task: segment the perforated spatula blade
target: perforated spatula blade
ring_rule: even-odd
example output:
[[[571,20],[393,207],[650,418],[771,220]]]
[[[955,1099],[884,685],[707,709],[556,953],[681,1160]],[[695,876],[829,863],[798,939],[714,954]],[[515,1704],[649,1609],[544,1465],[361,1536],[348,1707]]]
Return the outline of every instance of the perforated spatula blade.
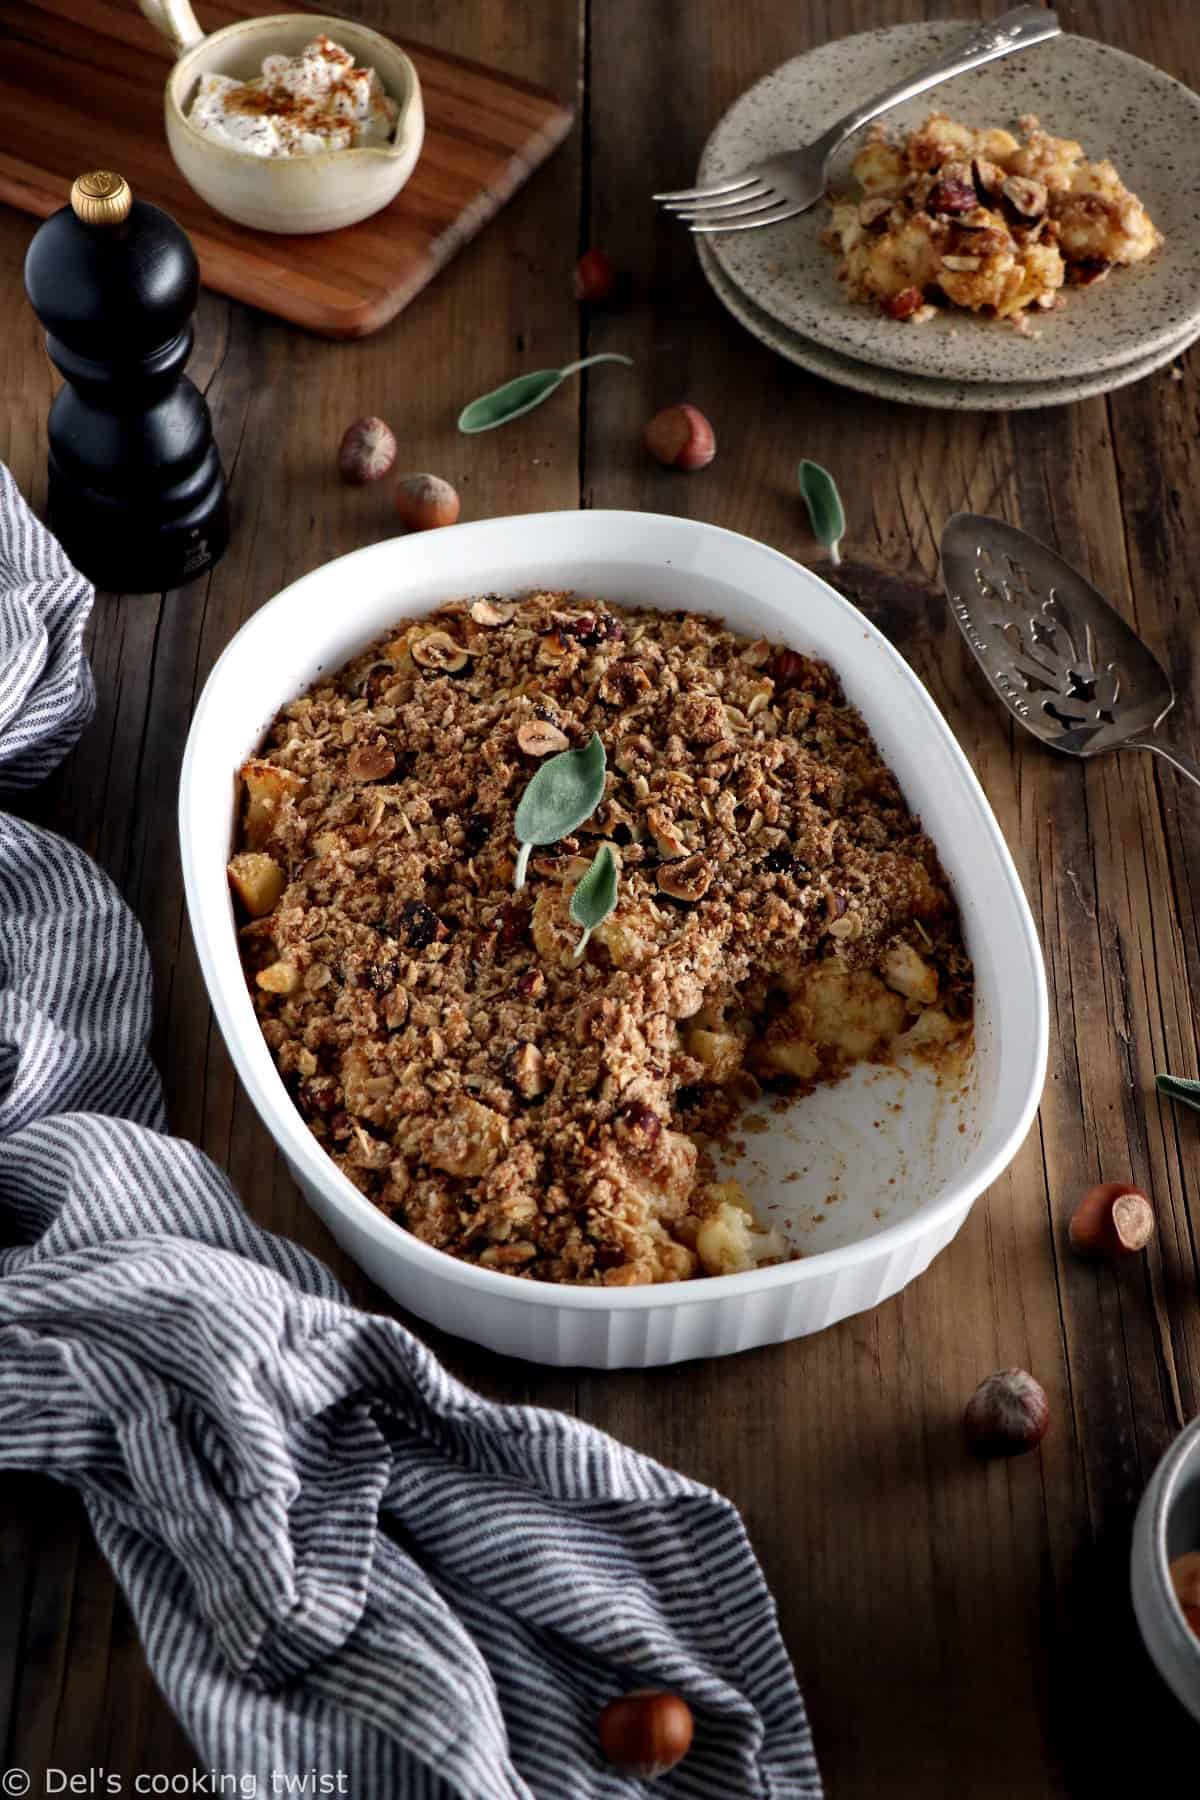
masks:
[[[1077,570],[1026,532],[994,518],[960,512],[948,520],[941,541],[943,579],[952,612],[968,646],[994,691],[1018,720],[1042,742],[1069,755],[1090,756],[1112,749],[1144,749],[1162,757],[1199,786],[1200,766],[1151,736],[1176,699],[1165,670],[1123,619]]]

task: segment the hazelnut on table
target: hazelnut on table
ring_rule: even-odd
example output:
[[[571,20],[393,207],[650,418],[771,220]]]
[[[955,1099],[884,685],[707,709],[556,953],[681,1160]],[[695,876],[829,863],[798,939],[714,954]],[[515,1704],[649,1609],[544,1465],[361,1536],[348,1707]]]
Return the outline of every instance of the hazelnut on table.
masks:
[[[586,305],[602,305],[613,297],[618,285],[618,272],[610,259],[603,251],[593,248],[582,254],[576,267],[573,285],[576,299]]]
[[[1044,1389],[1026,1370],[1011,1367],[992,1374],[981,1383],[966,1407],[963,1422],[965,1436],[975,1454],[984,1459],[1017,1456],[1035,1448],[1045,1435],[1049,1421],[1049,1407]]]
[[[1152,1207],[1146,1195],[1129,1183],[1108,1182],[1094,1185],[1083,1196],[1070,1220],[1069,1235],[1071,1246],[1080,1256],[1104,1259],[1116,1263],[1135,1256],[1143,1250],[1154,1233],[1155,1223]]]
[[[401,521],[409,530],[420,531],[452,525],[457,521],[460,511],[460,498],[450,483],[430,473],[417,473],[400,478],[395,487],[394,504]]]
[[[712,461],[716,449],[715,434],[709,421],[698,409],[690,405],[678,404],[661,410],[651,418],[645,429],[645,444],[651,455],[666,466],[689,472],[702,468]]]
[[[338,469],[344,481],[351,485],[365,485],[386,475],[394,464],[397,453],[396,439],[387,423],[374,415],[353,421],[344,434],[338,450]]]

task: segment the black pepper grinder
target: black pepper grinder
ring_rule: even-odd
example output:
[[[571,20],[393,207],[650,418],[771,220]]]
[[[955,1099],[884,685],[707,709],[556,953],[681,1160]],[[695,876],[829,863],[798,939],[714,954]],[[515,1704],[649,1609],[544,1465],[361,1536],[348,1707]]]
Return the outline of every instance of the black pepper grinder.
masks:
[[[31,243],[25,263],[25,290],[46,332],[47,352],[66,380],[48,414],[50,524],[72,560],[99,588],[138,593],[161,591],[193,580],[214,564],[227,546],[229,527],[225,485],[204,398],[182,371],[193,346],[192,316],[199,294],[199,268],[191,243],[181,228],[161,209],[135,198],[122,176],[103,170],[81,176],[73,185],[69,204],[44,221]]]

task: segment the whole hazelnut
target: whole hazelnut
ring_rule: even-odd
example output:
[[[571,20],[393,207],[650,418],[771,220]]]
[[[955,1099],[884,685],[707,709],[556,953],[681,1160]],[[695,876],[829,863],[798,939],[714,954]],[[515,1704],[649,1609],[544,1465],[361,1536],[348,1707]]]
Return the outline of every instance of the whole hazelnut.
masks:
[[[690,1707],[680,1696],[664,1691],[638,1690],[611,1701],[601,1712],[597,1727],[601,1749],[609,1762],[626,1772],[644,1779],[652,1779],[674,1768],[688,1752],[693,1738],[694,1722]]]
[[[402,477],[397,483],[394,496],[395,509],[408,530],[420,531],[453,525],[459,517],[460,501],[456,490],[445,480],[429,473],[419,473]]]
[[[1171,1582],[1187,1623],[1193,1632],[1200,1638],[1200,1551],[1192,1551],[1172,1560],[1169,1567]]]
[[[650,420],[645,429],[644,440],[647,448],[656,459],[665,465],[687,471],[698,470],[712,461],[716,449],[715,434],[707,418],[692,405],[678,404],[661,410]]]
[[[395,462],[397,451],[396,439],[388,425],[378,417],[371,416],[358,419],[348,427],[341,440],[337,459],[339,471],[344,481],[352,485],[363,485],[376,480],[387,474]]]
[[[594,248],[586,251],[577,264],[573,282],[575,298],[583,304],[601,305],[611,299],[617,287],[618,279],[617,270],[607,255],[602,251]]]
[[[1129,1183],[1107,1182],[1098,1184],[1087,1190],[1070,1220],[1069,1239],[1072,1247],[1078,1254],[1118,1262],[1136,1255],[1144,1249],[1156,1229],[1153,1210],[1147,1197]]]
[[[963,1424],[969,1446],[981,1458],[1010,1457],[1032,1450],[1045,1435],[1049,1420],[1048,1402],[1043,1387],[1027,1372],[1017,1367],[991,1374],[980,1384],[965,1409]]]

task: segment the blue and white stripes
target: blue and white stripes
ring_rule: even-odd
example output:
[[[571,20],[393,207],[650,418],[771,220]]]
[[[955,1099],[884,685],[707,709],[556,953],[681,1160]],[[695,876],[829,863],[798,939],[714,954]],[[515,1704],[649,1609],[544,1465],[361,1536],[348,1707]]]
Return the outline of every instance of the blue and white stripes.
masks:
[[[88,583],[75,571],[58,542],[44,529],[24,503],[7,468],[0,463],[0,763],[6,788],[19,789],[35,785],[61,760],[92,716],[95,696],[91,672],[82,651],[82,636],[94,597]]]
[[[158,1681],[195,1743],[200,1767],[267,1784],[271,1769],[343,1776],[343,1790],[364,1800],[590,1799],[644,1791],[600,1759],[594,1721],[605,1701],[629,1687],[666,1685],[686,1695],[698,1720],[695,1747],[656,1792],[699,1800],[820,1795],[810,1734],[769,1596],[735,1510],[724,1499],[561,1414],[488,1404],[457,1382],[396,1321],[352,1310],[328,1271],[302,1251],[253,1227],[222,1175],[197,1149],[164,1135],[160,1089],[146,1052],[151,985],[141,932],[111,884],[78,850],[52,835],[0,816],[0,1244],[0,1469],[39,1469],[78,1488],[131,1605]],[[0,470],[0,785],[26,785],[53,767],[89,715],[92,694],[80,637],[91,596]]]

